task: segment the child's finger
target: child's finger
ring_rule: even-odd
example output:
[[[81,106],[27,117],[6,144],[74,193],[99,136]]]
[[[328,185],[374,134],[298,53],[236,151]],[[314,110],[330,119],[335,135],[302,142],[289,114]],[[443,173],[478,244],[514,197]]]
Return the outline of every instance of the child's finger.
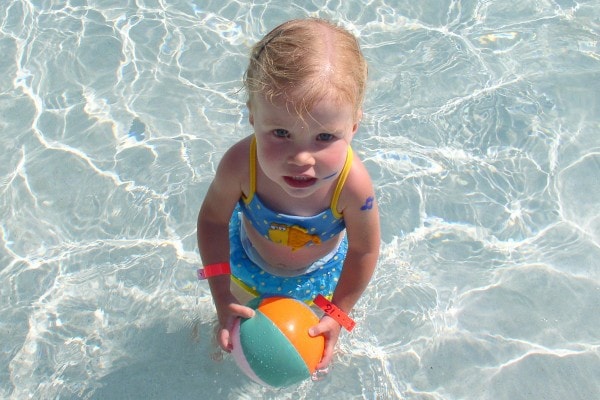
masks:
[[[254,317],[255,313],[255,312],[252,308],[248,307],[238,304],[234,304],[230,305],[230,310],[233,315],[244,318],[250,318]]]

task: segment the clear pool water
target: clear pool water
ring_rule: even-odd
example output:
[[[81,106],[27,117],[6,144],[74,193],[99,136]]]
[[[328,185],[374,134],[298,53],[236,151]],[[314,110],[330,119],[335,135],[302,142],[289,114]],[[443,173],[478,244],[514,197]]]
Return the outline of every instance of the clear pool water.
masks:
[[[600,3],[592,0],[459,1],[333,0],[274,1],[138,0],[3,0],[0,11],[0,398],[17,399],[317,399],[599,399],[600,371]],[[277,24],[293,17],[322,16],[342,23],[359,37],[371,69],[364,119],[354,145],[374,177],[382,216],[381,258],[374,279],[353,313],[358,328],[341,338],[331,373],[323,380],[280,390],[265,389],[249,381],[237,368],[232,358],[219,352],[212,341],[215,312],[205,283],[194,280],[199,261],[195,237],[196,215],[220,157],[229,145],[250,132],[240,84],[250,46]]]

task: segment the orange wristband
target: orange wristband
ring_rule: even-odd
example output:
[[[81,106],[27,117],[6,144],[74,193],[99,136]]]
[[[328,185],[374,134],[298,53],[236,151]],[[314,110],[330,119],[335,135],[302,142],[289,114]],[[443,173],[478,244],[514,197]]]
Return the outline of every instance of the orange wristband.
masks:
[[[227,262],[222,263],[217,263],[204,266],[203,269],[198,269],[197,274],[198,272],[198,280],[204,280],[216,276],[228,274],[231,274],[230,264]]]
[[[356,324],[354,320],[350,318],[347,314],[323,296],[320,293],[313,301],[314,304],[324,311],[324,312],[335,320],[343,327],[350,332]]]

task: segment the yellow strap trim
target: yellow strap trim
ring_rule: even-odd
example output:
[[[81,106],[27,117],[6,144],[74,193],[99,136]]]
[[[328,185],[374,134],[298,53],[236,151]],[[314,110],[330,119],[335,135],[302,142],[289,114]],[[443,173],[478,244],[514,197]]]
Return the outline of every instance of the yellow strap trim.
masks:
[[[250,192],[247,196],[243,196],[243,201],[244,199],[245,204],[249,204],[251,202],[256,190],[256,139],[254,134],[251,141],[249,159],[249,174]]]
[[[231,279],[235,284],[236,284],[243,290],[250,295],[255,297],[259,297],[260,293],[247,285],[242,281],[238,278],[233,275],[232,274]]]
[[[348,146],[347,156],[342,170],[339,177],[332,199],[330,208],[334,217],[338,218],[342,218],[342,214],[338,212],[337,207],[338,201],[341,194],[342,189],[350,172],[353,159],[353,152],[352,147]]]
[[[238,278],[233,275],[231,275],[231,280],[237,285],[244,291],[248,294],[255,297],[260,297],[261,295],[259,292],[253,289]],[[305,300],[304,302],[308,305],[312,307],[312,306],[316,306],[313,300]],[[333,294],[328,294],[330,295],[324,296],[327,300],[331,301],[333,296]]]

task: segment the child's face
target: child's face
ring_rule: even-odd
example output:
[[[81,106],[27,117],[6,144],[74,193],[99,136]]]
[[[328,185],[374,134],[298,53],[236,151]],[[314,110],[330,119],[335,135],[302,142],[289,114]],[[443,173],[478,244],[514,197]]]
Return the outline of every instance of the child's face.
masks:
[[[295,197],[307,197],[321,189],[328,190],[335,181],[343,167],[349,145],[357,129],[361,113],[354,110],[351,104],[340,104],[326,98],[318,102],[308,114],[299,116],[290,104],[287,108],[284,101],[271,101],[257,94],[249,103],[250,113],[249,119],[254,128],[257,145],[257,157],[259,165],[266,176],[281,187],[289,195]]]

